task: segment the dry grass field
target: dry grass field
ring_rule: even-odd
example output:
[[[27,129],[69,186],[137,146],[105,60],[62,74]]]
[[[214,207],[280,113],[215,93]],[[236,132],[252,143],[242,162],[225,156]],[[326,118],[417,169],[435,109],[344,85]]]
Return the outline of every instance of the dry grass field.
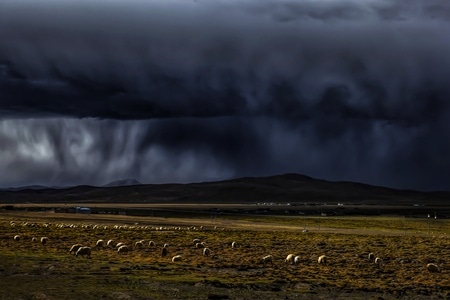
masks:
[[[292,217],[265,217],[225,216],[215,219],[169,218],[64,214],[32,212],[0,211],[0,299],[386,299],[450,299],[450,220],[418,220],[393,217],[324,217],[320,218]],[[131,248],[130,252],[119,255],[114,247],[94,247],[98,239],[125,243]],[[79,257],[69,253],[70,246],[77,243],[92,247],[91,258]],[[195,247],[194,238],[204,241],[212,253],[206,257],[202,255],[202,249]],[[300,263],[296,265],[286,263],[285,258],[290,253],[300,256]],[[370,251],[384,260],[382,266],[376,265],[367,258]],[[425,266],[429,263],[436,263],[441,269],[441,273],[430,273]],[[261,263],[261,257],[271,254],[274,258],[273,263]],[[317,260],[320,255],[327,255],[328,265],[319,265]],[[168,242],[169,256],[161,257],[161,248]],[[140,249],[134,247],[135,242],[145,240],[144,248]],[[183,259],[175,263],[170,259],[175,255],[182,255]],[[47,244],[41,244],[39,240],[44,236],[49,238]],[[156,247],[149,247],[149,241],[155,241]],[[231,247],[233,241],[237,242],[238,248]],[[20,235],[20,240],[14,240],[14,235]]]

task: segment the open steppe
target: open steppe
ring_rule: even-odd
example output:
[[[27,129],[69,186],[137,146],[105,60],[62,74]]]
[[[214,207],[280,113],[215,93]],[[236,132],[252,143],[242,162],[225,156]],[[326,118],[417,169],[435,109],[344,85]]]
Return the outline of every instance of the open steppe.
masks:
[[[47,211],[1,210],[0,218],[0,299],[391,299],[448,299],[450,295],[450,219],[408,218],[392,216],[278,216],[234,214],[213,215],[181,215],[129,216],[125,215],[56,213]],[[121,256],[113,247],[95,248],[98,239],[126,243],[133,250]],[[92,258],[76,257],[69,253],[70,246],[77,243],[92,247]],[[204,257],[201,249],[195,247],[193,239],[202,239],[211,250],[210,256]],[[286,264],[285,257],[291,253],[300,256],[300,263],[296,265]],[[370,251],[383,259],[383,265],[377,266],[367,258]],[[429,273],[426,268],[427,263],[435,263],[441,267],[441,273]],[[316,260],[321,254],[328,257],[328,265],[319,265]],[[274,263],[263,263],[259,260],[267,254],[273,255]],[[169,244],[169,255],[163,258],[160,251],[165,243]],[[141,249],[135,248],[134,243],[145,239],[145,246]],[[175,255],[183,255],[183,260],[175,263],[170,260]],[[174,209],[189,211],[189,206],[174,205]],[[38,241],[44,236],[49,238],[45,246]],[[156,243],[155,247],[147,246],[150,239]],[[232,241],[238,242],[238,248],[231,248]],[[14,235],[20,235],[20,240],[14,240]]]

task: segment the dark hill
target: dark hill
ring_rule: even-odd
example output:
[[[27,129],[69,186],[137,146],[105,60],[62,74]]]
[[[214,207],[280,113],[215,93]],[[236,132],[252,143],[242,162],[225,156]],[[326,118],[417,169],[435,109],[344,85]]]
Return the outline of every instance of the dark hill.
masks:
[[[76,202],[131,203],[251,203],[258,202],[309,203],[337,203],[382,204],[447,204],[450,200],[450,192],[424,192],[408,190],[401,190],[352,182],[336,182],[321,180],[298,174],[286,174],[277,176],[263,177],[248,177],[223,181],[183,184],[141,184],[125,186],[98,187],[88,186],[80,186],[56,189],[50,188],[16,190],[17,191],[6,190],[0,191],[0,203],[23,203],[27,202],[40,203],[67,203]]]

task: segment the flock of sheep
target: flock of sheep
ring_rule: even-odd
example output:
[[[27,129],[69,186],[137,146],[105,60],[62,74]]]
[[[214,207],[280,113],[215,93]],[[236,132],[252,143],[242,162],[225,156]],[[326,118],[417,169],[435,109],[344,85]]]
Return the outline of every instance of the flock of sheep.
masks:
[[[132,248],[124,243],[120,242],[115,244],[113,239],[107,241],[100,239],[95,244],[94,248],[98,249],[107,248],[112,248],[116,249],[118,254],[124,254],[131,251],[132,249],[141,249],[145,247],[146,242],[145,240],[141,240],[134,243],[134,248]],[[175,227],[151,227],[147,226],[139,228],[140,227],[125,225],[115,225],[110,228],[117,230],[124,229],[135,229],[164,230],[203,230],[203,226],[198,227],[191,226],[187,228]],[[78,243],[72,245],[69,250],[69,254],[73,254],[77,257],[82,257],[91,258],[92,248]],[[207,245],[199,239],[194,239],[193,242],[196,248],[201,248],[204,257],[210,256],[211,250],[205,246]],[[35,226],[50,227],[50,223],[41,224],[26,222],[21,224],[11,221],[10,224],[12,227],[19,226]],[[111,227],[107,225],[81,225],[82,228],[103,229],[108,229]],[[80,226],[75,224],[56,224],[56,228],[76,228]],[[169,244],[165,243],[162,248],[161,253],[161,257],[166,257],[169,253],[168,249]],[[172,262],[182,261],[182,255],[176,255],[172,257]],[[157,244],[153,241],[148,241],[148,248],[155,248]],[[43,245],[47,243],[49,237],[42,237],[40,240]],[[12,238],[16,241],[20,241],[22,236],[16,235]],[[237,243],[233,241],[232,248],[237,248]],[[32,237],[32,242],[37,242],[37,237]],[[216,231],[219,228],[215,227]]]
[[[99,249],[106,248],[110,248],[117,249],[117,254],[124,254],[131,251],[132,249],[131,247],[121,242],[115,244],[114,240],[110,240],[106,241],[102,239],[98,239],[96,243],[95,248]],[[92,250],[90,246],[84,246],[81,244],[75,244],[70,247],[69,254],[73,254],[77,257],[80,256],[84,256],[90,259]],[[201,242],[200,239],[194,239],[193,242],[196,248],[203,249],[202,252],[205,257],[210,255],[211,251],[208,247],[207,249],[205,242]],[[149,241],[148,243],[144,240],[141,240],[134,243],[134,249],[141,249],[145,247],[145,244],[148,244],[149,248],[155,248],[157,244],[153,241]],[[170,244],[165,243],[161,250],[161,256],[166,257],[169,253],[168,249]],[[172,262],[182,261],[183,257],[182,255],[176,255],[172,257]],[[237,243],[233,242],[232,245],[233,248],[237,248]]]
[[[146,247],[156,249],[156,243],[152,240],[149,241],[141,240],[135,242],[133,247],[121,242],[117,243],[112,239],[108,240],[98,239],[93,248],[98,249],[115,249],[118,254],[122,255],[134,250],[142,249]],[[80,243],[72,245],[69,250],[69,254],[73,254],[77,257],[82,257],[91,258],[92,248]],[[211,249],[207,247],[206,243],[197,238],[192,241],[195,248],[202,249],[203,256],[206,257],[211,254]],[[285,259],[285,263],[293,265],[298,265],[301,261],[300,256],[289,253]],[[372,252],[368,254],[368,260],[381,268],[383,264],[383,259]],[[426,266],[427,270],[432,273],[437,273],[441,272],[441,268],[436,264],[432,263],[428,263]],[[273,264],[275,258],[271,255],[266,255],[260,259],[260,262],[264,264],[269,263]],[[167,257],[169,253],[169,244],[165,243],[161,249],[161,257]],[[327,265],[328,259],[326,255],[320,255],[317,260],[318,265]],[[158,227],[150,229],[161,230],[183,230],[182,228],[178,227],[169,228]],[[178,262],[183,260],[183,256],[178,254],[172,257],[172,262]],[[40,243],[44,245],[48,242],[48,237],[40,237]],[[231,248],[239,248],[238,242],[234,241],[231,244]],[[190,227],[183,229],[190,230],[202,230],[203,228]],[[125,225],[120,226],[115,225],[114,229],[130,228]],[[16,241],[20,241],[22,236],[16,235],[12,238]],[[32,242],[36,242],[39,240],[35,237],[32,237]],[[16,222],[11,222],[11,226],[16,226]],[[94,229],[97,225],[92,226]]]

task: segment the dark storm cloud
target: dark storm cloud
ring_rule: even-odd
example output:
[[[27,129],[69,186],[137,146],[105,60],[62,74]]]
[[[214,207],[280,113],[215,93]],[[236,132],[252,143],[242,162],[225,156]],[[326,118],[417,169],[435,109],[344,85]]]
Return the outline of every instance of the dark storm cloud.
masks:
[[[151,124],[147,127],[146,132],[138,146],[139,151],[146,153],[153,143],[165,147],[168,151],[172,151],[174,155],[178,155],[188,151],[207,154],[212,152],[226,166],[232,166],[239,173],[249,170],[253,170],[256,172],[264,171],[264,164],[260,163],[268,158],[263,142],[263,138],[254,127],[256,125],[252,122],[236,118],[217,118],[213,120],[191,119],[192,120],[185,119],[167,120],[158,122],[158,126]]]
[[[265,175],[290,171],[331,179],[344,179],[411,188],[448,189],[450,163],[448,159],[450,129],[447,120],[449,116],[450,40],[450,5],[446,0],[299,1],[45,1],[8,0],[0,2],[0,116],[29,134],[3,135],[4,146],[0,146],[2,153],[18,147],[33,149],[36,126],[22,118],[32,118],[48,141],[44,149],[51,154],[45,167],[32,167],[40,172],[47,169],[63,183],[84,180],[97,183],[110,178],[132,176],[144,181],[187,181],[245,175]],[[73,152],[76,147],[87,157],[92,157],[107,169],[97,174],[92,170],[84,177],[78,175],[85,161],[80,153],[81,163]],[[23,165],[25,159],[44,165],[45,160],[23,154],[16,158],[4,159],[3,163]],[[69,139],[77,130],[59,124],[75,124],[76,118],[97,118],[106,121],[84,120],[80,137]],[[85,149],[82,136],[91,136],[95,147]],[[144,158],[150,153],[166,162],[159,164]],[[212,163],[206,171],[200,168],[202,158]],[[139,133],[133,139],[125,138],[135,131]],[[110,147],[118,142],[124,148]],[[116,167],[111,162],[122,160]]]
[[[337,113],[344,117],[388,119],[397,118],[413,121],[419,118],[429,93],[435,93],[433,101],[448,90],[445,78],[450,75],[450,62],[444,58],[450,47],[447,35],[449,24],[445,9],[448,5],[443,1],[411,1],[405,2],[369,1],[285,1],[274,3],[270,1],[219,2],[215,3],[179,1],[126,2],[120,3],[105,1],[84,2],[66,1],[46,1],[37,4],[30,1],[5,2],[0,13],[0,58],[2,62],[1,107],[5,113],[21,115],[33,114],[130,119],[177,117],[208,117],[238,115],[273,115],[281,117],[309,118],[317,111]],[[337,103],[327,108],[335,99]]]

